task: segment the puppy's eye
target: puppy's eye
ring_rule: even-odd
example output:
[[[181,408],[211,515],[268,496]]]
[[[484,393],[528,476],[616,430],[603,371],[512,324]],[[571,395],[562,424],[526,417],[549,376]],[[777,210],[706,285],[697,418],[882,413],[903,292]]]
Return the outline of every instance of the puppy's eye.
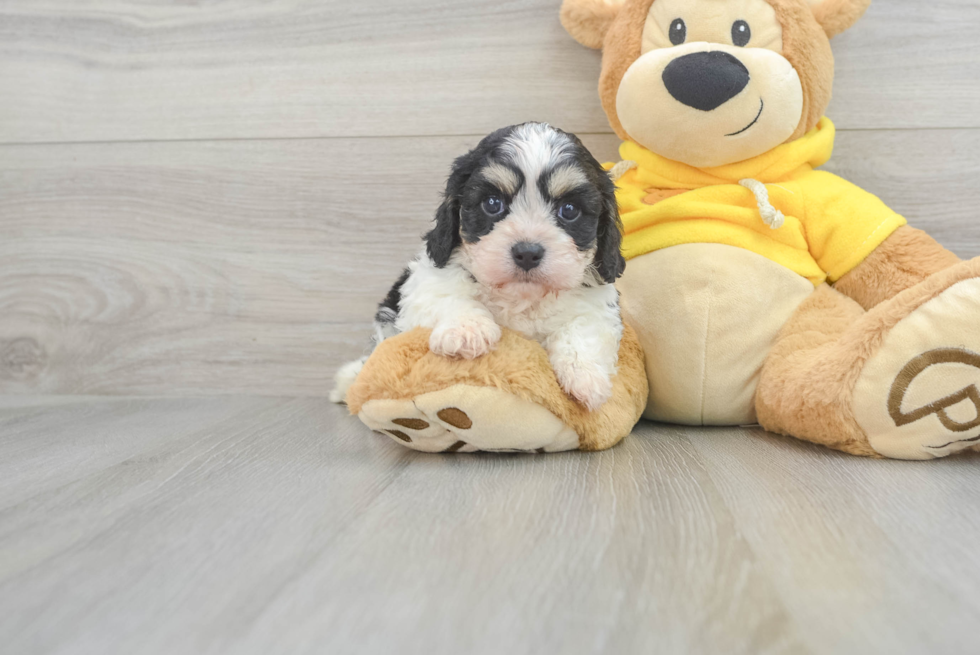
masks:
[[[742,47],[746,46],[749,42],[751,38],[751,29],[747,22],[743,20],[737,20],[732,27],[732,39],[735,46]]]
[[[672,44],[677,45],[683,44],[686,40],[686,24],[682,19],[678,18],[673,20],[669,29],[669,38]]]
[[[490,216],[496,216],[502,213],[504,209],[504,203],[498,196],[490,196],[482,201],[482,208],[485,213]]]
[[[572,222],[578,219],[581,215],[581,210],[575,205],[571,203],[564,203],[559,209],[559,217],[566,222]]]

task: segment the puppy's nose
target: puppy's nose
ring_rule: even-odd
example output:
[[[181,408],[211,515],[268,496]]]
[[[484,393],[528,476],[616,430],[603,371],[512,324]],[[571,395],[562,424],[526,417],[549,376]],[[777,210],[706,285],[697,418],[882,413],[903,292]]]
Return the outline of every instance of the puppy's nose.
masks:
[[[666,89],[676,100],[690,107],[704,111],[712,111],[737,95],[745,88],[750,79],[748,70],[735,56],[723,51],[693,53],[679,57],[670,63],[665,69],[662,76]]]
[[[512,251],[512,256],[516,264],[525,271],[529,271],[538,266],[541,262],[545,253],[545,249],[540,243],[520,242],[513,246]]]

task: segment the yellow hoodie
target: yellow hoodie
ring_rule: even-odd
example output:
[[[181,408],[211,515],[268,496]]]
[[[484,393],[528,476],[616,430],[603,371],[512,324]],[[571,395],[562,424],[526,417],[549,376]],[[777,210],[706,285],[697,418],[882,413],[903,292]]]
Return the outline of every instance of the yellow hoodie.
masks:
[[[905,221],[875,196],[830,173],[812,170],[826,162],[832,153],[835,131],[832,121],[824,117],[816,127],[804,136],[752,159],[719,167],[700,169],[661,157],[630,141],[620,146],[620,157],[637,164],[618,180],[617,198],[624,226],[623,252],[627,259],[675,245],[690,243],[718,243],[744,248],[780,264],[818,285],[828,279],[832,283],[855,267]],[[774,229],[763,220],[759,202],[753,192],[738,182],[753,179],[765,184],[771,205],[786,217],[781,227]]]

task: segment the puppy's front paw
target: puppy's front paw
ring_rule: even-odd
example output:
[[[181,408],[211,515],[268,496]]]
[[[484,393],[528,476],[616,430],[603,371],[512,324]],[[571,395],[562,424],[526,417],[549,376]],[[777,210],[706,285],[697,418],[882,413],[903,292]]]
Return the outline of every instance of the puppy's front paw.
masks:
[[[590,411],[594,411],[603,405],[611,397],[613,388],[611,376],[598,366],[580,362],[560,363],[552,362],[558,380],[564,391]]]
[[[494,349],[501,337],[501,329],[492,319],[480,317],[463,319],[452,323],[436,325],[430,337],[430,350],[435,354],[448,357],[461,357],[467,359],[474,359],[487,354]]]

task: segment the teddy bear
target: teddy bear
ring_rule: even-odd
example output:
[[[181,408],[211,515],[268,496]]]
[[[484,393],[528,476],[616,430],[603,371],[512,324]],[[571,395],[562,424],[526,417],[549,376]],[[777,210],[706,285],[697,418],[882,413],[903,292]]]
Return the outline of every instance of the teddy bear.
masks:
[[[871,0],[564,0],[560,13],[563,26],[580,44],[603,51],[598,93],[611,126],[624,141],[615,168],[627,266],[618,284],[625,321],[634,326],[644,353],[650,394],[643,416],[653,420],[692,425],[759,424],[767,430],[858,455],[906,459],[937,458],[980,446],[980,260],[962,261],[871,194],[819,168],[832,154],[835,125],[825,116],[835,71],[830,38],[854,25]]]
[[[349,407],[366,425],[413,449],[433,451],[524,450],[539,452],[608,448],[627,435],[641,414],[651,420],[690,425],[760,425],[767,430],[861,456],[929,460],[980,446],[980,259],[962,261],[867,192],[819,168],[831,157],[835,125],[825,117],[835,71],[829,40],[862,17],[871,0],[564,0],[560,13],[562,24],[580,44],[603,51],[598,93],[613,130],[623,139],[619,163],[607,165],[617,184],[627,266],[618,286],[626,327],[612,399],[596,412],[587,412],[562,393],[539,345],[507,332],[494,352],[475,361],[448,360],[428,352],[426,331],[417,330],[384,341],[368,360],[347,396]]]

